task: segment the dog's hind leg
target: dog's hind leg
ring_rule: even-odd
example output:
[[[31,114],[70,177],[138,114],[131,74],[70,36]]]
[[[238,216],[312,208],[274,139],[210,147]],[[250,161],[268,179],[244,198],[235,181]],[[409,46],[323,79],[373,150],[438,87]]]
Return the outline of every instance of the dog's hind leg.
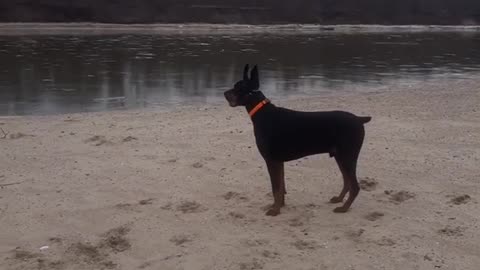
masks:
[[[345,168],[344,167],[343,162],[336,156],[335,155],[335,159],[340,170],[342,174],[343,182],[343,187],[339,195],[337,196],[335,196],[330,199],[330,203],[339,203],[343,202],[343,200],[346,194],[350,189],[350,181],[348,177],[347,169]]]
[[[285,205],[284,198],[285,194],[284,173],[284,163],[275,161],[266,161],[269,174],[272,186],[272,191],[274,199],[274,203],[271,207],[267,212],[266,215],[273,216],[277,216],[280,212],[280,208]]]
[[[341,170],[344,182],[344,186],[339,196],[331,199],[335,199],[334,202],[341,202],[348,191],[349,195],[345,203],[340,207],[335,208],[333,212],[339,213],[343,213],[347,211],[351,206],[355,199],[359,193],[360,189],[356,173],[357,166],[357,162],[361,148],[363,143],[364,135],[364,131],[363,127],[359,130],[355,140],[349,141],[350,143],[347,147],[343,146],[338,148],[338,153],[336,153],[335,158],[340,169]]]
[[[359,193],[360,190],[356,175],[357,156],[353,157],[351,156],[349,157],[340,157],[336,158],[338,164],[342,173],[344,181],[344,186],[339,196],[331,199],[337,199],[336,203],[337,202],[341,202],[345,196],[348,190],[349,195],[346,201],[343,206],[335,208],[333,212],[339,213],[343,213],[348,211],[348,210]]]

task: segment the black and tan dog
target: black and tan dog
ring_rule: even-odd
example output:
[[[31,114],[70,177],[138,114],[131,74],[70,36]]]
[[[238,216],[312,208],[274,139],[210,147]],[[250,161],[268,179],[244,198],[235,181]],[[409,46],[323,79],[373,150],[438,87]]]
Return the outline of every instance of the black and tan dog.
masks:
[[[330,203],[341,203],[348,191],[349,195],[343,206],[335,208],[333,212],[342,213],[348,210],[360,191],[356,173],[357,161],[363,142],[365,133],[364,124],[370,121],[372,117],[360,117],[348,112],[340,111],[310,112],[301,112],[275,106],[259,90],[259,77],[257,65],[253,69],[248,77],[249,68],[247,64],[244,69],[243,80],[237,82],[231,90],[226,91],[224,95],[230,106],[244,106],[252,119],[257,146],[259,151],[266,162],[271,181],[274,199],[274,203],[266,214],[272,216],[279,215],[281,207],[285,204],[284,162],[285,162],[320,153],[329,153],[330,157],[334,157],[341,171],[344,182],[343,188],[339,195],[331,198]]]

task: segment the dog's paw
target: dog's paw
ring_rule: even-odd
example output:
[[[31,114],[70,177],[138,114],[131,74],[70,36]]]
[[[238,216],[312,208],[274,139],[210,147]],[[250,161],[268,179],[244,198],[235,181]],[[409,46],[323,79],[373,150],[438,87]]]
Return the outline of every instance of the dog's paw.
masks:
[[[272,208],[270,209],[266,212],[267,217],[268,216],[278,216],[276,215],[280,214],[280,209],[278,208]]]
[[[334,196],[336,197],[332,197],[330,200],[330,203],[339,203],[343,202],[343,198],[341,198],[337,196]]]
[[[343,207],[338,207],[333,210],[334,213],[343,213],[347,212],[349,208],[342,206]]]

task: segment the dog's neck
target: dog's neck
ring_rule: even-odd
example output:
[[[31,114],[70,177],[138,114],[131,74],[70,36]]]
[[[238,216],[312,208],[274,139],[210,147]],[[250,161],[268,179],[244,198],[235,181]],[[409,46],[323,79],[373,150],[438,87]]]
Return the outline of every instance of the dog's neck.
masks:
[[[261,91],[256,91],[249,95],[247,102],[245,106],[247,111],[251,117],[259,111],[263,109],[264,105],[266,105],[266,102],[269,102],[267,98],[265,96]]]

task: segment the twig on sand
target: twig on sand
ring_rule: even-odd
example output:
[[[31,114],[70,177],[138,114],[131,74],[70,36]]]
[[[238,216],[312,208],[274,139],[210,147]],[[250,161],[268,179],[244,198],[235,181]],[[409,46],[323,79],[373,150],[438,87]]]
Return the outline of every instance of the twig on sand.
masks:
[[[22,182],[17,182],[2,184],[0,184],[0,188],[3,188],[7,186],[15,185],[23,183],[25,181],[20,181]]]
[[[2,139],[6,139],[8,134],[8,132],[5,132],[1,127],[0,130],[2,131],[3,135]]]

